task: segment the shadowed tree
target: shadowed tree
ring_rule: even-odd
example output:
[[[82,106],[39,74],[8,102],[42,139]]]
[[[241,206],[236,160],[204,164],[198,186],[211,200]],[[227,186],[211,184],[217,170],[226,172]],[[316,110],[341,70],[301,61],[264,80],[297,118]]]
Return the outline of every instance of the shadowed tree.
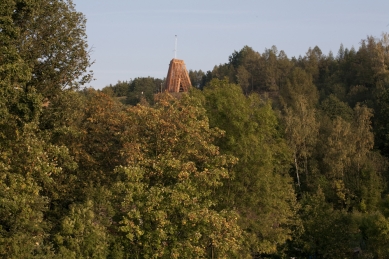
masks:
[[[228,83],[227,81],[213,80],[204,90],[203,100],[210,122],[211,127],[218,127],[226,132],[224,137],[217,141],[222,153],[232,155],[238,158],[238,162],[233,168],[233,178],[225,180],[222,188],[218,192],[221,208],[236,208],[241,218],[239,224],[245,232],[247,244],[252,254],[277,254],[277,249],[291,238],[291,228],[298,224],[295,217],[296,206],[295,196],[291,179],[288,175],[291,159],[290,152],[280,134],[278,120],[269,102],[263,102],[256,93],[246,97],[238,85]]]

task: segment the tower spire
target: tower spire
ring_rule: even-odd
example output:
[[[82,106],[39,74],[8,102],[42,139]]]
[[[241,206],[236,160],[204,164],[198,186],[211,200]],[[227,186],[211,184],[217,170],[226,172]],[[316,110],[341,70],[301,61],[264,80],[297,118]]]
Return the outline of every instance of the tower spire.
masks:
[[[175,43],[174,56],[175,60],[177,57],[177,35],[175,35]]]
[[[185,61],[177,59],[177,35],[175,35],[175,42],[174,57],[171,61],[169,67],[168,74],[166,80],[166,82],[165,91],[170,92],[187,92],[191,86],[191,83],[189,75],[184,62]]]

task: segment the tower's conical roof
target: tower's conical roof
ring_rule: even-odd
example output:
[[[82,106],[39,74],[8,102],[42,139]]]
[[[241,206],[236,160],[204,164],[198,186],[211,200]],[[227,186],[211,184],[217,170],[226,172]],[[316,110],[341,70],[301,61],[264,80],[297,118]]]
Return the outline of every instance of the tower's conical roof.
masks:
[[[184,62],[183,60],[176,59],[172,59],[169,66],[169,69],[166,81],[166,86],[165,90],[169,92],[187,92],[191,86],[191,82]]]

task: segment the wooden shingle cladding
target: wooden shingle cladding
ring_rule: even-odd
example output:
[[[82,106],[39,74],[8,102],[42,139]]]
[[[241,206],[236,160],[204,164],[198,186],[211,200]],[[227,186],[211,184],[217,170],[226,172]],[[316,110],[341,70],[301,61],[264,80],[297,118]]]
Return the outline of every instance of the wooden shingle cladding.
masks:
[[[184,62],[183,60],[176,59],[172,59],[169,66],[169,69],[166,81],[166,86],[165,91],[170,92],[187,92],[191,86],[191,82]]]

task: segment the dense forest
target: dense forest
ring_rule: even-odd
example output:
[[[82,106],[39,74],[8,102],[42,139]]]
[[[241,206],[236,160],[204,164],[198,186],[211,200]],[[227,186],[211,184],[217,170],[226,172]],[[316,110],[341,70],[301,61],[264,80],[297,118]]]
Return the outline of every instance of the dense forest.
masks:
[[[336,54],[323,54],[318,46],[308,49],[304,56],[290,58],[274,46],[260,53],[247,46],[231,54],[228,63],[216,65],[212,71],[188,71],[193,86],[190,92],[173,96],[160,90],[165,79],[139,78],[110,85],[101,90],[83,87],[92,77],[83,13],[76,11],[71,1],[49,0],[5,0],[0,2],[0,258],[389,258],[389,34],[362,39],[357,49],[341,46]]]

